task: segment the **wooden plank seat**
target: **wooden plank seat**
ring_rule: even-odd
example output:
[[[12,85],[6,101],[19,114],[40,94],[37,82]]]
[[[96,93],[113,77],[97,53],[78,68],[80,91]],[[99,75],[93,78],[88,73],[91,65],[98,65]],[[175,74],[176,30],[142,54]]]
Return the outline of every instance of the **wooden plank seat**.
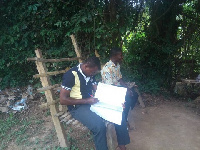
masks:
[[[69,127],[73,127],[73,129],[77,129],[82,131],[80,132],[90,132],[90,130],[85,126],[77,120],[74,119],[68,111],[64,112],[60,112],[55,116],[59,117],[60,122],[64,123],[65,124]],[[115,132],[114,125],[113,123],[109,122],[104,120],[107,131],[107,141],[109,150],[113,150],[115,149],[117,145]]]
[[[77,120],[74,119],[68,111],[65,112],[61,112],[58,114],[57,114],[59,118],[60,122],[65,123],[67,125],[72,125],[76,127],[74,128],[78,127],[81,128],[85,130],[88,128],[86,127],[81,123]]]

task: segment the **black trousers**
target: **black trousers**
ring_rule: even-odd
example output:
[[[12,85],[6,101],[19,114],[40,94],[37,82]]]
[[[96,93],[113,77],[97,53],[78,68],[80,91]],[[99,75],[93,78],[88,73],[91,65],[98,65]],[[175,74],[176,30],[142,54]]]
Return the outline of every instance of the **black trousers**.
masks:
[[[135,106],[138,100],[138,94],[139,93],[135,92],[134,88],[131,88],[131,90],[133,94],[133,96],[131,96],[128,94],[126,94],[125,101],[126,101],[125,104],[124,115],[125,113],[125,120],[128,121],[128,114],[131,107],[132,110]]]

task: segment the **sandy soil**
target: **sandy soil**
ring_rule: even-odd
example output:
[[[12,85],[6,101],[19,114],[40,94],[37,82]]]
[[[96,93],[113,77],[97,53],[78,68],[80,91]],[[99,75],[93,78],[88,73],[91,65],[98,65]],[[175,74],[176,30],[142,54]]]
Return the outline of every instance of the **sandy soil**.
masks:
[[[190,109],[186,107],[183,102],[166,102],[155,106],[147,107],[143,109],[139,107],[135,107],[133,111],[131,111],[129,116],[129,120],[132,126],[135,126],[135,130],[130,131],[131,143],[127,147],[128,150],[200,150],[200,116],[196,114]]]

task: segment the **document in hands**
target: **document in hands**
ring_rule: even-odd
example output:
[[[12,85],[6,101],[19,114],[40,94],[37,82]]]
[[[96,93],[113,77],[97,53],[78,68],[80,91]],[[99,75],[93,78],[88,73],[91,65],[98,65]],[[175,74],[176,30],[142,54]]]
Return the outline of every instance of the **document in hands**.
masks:
[[[123,108],[122,105],[125,101],[125,97],[127,89],[123,87],[119,87],[101,83],[99,83],[97,87],[97,90],[95,94],[95,98],[98,98],[99,102],[95,104],[92,105],[90,109],[98,115],[104,119],[108,121],[112,122],[116,124],[121,125]]]

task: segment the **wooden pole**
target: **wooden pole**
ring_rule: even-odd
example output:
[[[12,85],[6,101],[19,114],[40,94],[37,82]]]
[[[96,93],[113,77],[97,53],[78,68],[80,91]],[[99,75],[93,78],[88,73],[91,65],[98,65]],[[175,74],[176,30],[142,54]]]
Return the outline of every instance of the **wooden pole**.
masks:
[[[56,99],[56,101],[55,99],[53,103],[50,103],[46,102],[48,103],[43,103],[40,105],[39,106],[40,108],[44,110],[49,108],[50,105],[54,105],[60,101],[60,99]]]
[[[116,138],[116,134],[114,124],[109,122],[106,122],[107,133],[106,131],[107,141],[108,149],[111,150],[115,150],[116,148],[117,142],[115,140]]]
[[[77,57],[81,57],[81,52],[79,46],[78,48],[78,44],[74,35],[73,34],[71,35],[70,36],[72,40],[73,46],[74,46]],[[79,60],[80,64],[82,61],[80,58]]]
[[[67,138],[65,134],[64,128],[63,127],[59,120],[59,118],[55,116],[58,112],[56,105],[49,105],[52,118],[56,131],[58,139],[59,142],[61,147],[67,147],[68,143]],[[55,103],[55,96],[52,90],[53,89],[48,89],[50,90],[45,91],[45,95],[47,99],[47,103],[51,104]],[[39,74],[45,74],[47,72],[46,65],[44,63],[36,61],[37,71],[38,69]],[[46,77],[40,77],[41,82],[43,87],[51,86],[50,78],[48,76]],[[42,58],[42,54],[40,50],[38,49],[36,50],[35,51],[36,55],[38,58]]]
[[[144,103],[141,95],[137,87],[136,85],[135,87],[135,82],[128,82],[127,84],[129,88],[134,88],[135,92],[139,93],[138,94],[138,100],[139,102],[141,107],[144,108],[145,108],[145,104]]]
[[[33,61],[46,62],[53,62],[51,63],[56,62],[69,61],[73,61],[78,60],[83,58],[79,57],[71,58],[67,58],[53,59],[46,59],[34,57],[35,58],[27,58],[27,61]]]
[[[41,88],[37,89],[38,92],[42,92],[45,91],[56,88],[62,86],[59,84],[54,84],[56,85],[48,86]]]
[[[64,70],[56,71],[52,72],[48,72],[40,74],[33,75],[34,79],[35,78],[43,77],[51,75],[56,75],[61,74],[66,72],[71,68],[67,68]]]
[[[135,90],[138,94],[138,100],[140,104],[141,107],[144,108],[145,108],[145,105],[142,99],[142,97],[137,87],[134,87]]]

